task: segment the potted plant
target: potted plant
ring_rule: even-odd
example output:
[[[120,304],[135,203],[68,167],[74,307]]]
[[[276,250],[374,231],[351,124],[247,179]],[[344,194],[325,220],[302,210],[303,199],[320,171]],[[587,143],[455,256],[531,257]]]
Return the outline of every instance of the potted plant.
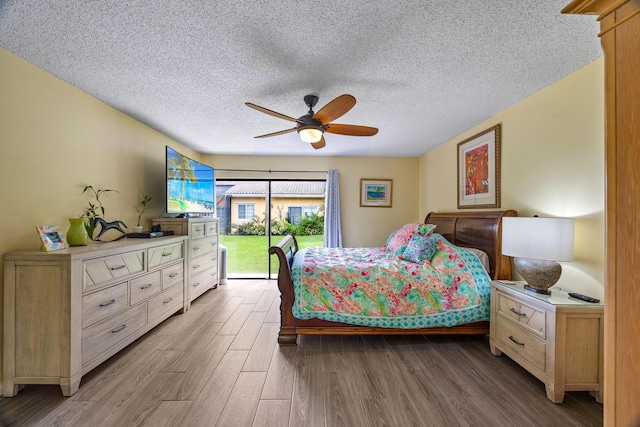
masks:
[[[141,189],[139,189],[139,193],[138,204],[133,206],[137,213],[137,224],[134,228],[134,232],[141,233],[143,228],[141,225],[141,219],[144,214],[146,210],[148,205],[152,199],[152,197],[148,195]]]
[[[89,193],[94,200],[89,200],[88,202],[89,206],[84,210],[82,217],[85,218],[84,224],[89,238],[93,240],[94,232],[96,225],[96,218],[104,218],[105,210],[100,197],[107,192],[118,191],[110,189],[97,189],[90,185],[88,185],[83,188],[82,194]]]

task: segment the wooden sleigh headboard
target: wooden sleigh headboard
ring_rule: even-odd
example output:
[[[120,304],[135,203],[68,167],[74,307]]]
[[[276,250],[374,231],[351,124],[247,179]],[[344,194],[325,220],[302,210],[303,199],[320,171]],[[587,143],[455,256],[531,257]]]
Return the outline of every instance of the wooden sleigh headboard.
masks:
[[[510,258],[501,254],[502,234],[502,217],[515,217],[518,213],[514,210],[498,211],[432,212],[425,217],[425,223],[437,225],[435,231],[457,246],[477,248],[487,253],[491,268],[490,275],[492,279],[511,279],[511,265]]]

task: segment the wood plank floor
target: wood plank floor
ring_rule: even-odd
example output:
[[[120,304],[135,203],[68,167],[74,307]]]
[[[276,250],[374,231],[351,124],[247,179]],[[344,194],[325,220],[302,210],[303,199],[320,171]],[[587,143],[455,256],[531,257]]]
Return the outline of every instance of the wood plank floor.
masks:
[[[57,386],[29,385],[15,397],[0,399],[0,426],[390,426],[602,426],[602,407],[588,393],[568,392],[562,405],[557,405],[547,400],[543,384],[505,356],[495,357],[490,354],[486,337],[363,336],[301,336],[297,347],[279,347],[276,343],[279,321],[279,300],[275,281],[230,280],[228,284],[208,292],[195,301],[188,312],[174,316],[85,376],[77,394],[65,399]]]

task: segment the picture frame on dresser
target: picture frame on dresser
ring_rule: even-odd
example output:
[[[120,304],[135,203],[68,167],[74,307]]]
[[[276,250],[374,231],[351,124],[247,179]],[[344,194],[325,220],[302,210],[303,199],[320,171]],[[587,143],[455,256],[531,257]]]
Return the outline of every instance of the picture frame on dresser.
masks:
[[[501,152],[501,123],[492,127],[473,136],[459,143],[457,147],[458,156],[457,169],[458,209],[500,208],[500,174]]]
[[[37,225],[36,229],[39,235],[42,245],[42,251],[53,251],[67,248],[68,246],[65,236],[61,231],[58,226],[54,225]]]

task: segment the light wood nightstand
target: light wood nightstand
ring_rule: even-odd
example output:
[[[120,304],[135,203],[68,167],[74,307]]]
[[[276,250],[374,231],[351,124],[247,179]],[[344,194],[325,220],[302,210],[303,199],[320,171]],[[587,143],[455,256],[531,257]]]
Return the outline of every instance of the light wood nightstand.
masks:
[[[503,352],[536,377],[545,383],[547,397],[555,403],[562,403],[566,391],[591,391],[598,402],[602,404],[603,376],[604,305],[589,303],[570,297],[563,291],[555,291],[550,295],[538,294],[524,289],[524,282],[504,282],[492,281],[491,286],[490,344],[492,354],[500,356]]]

